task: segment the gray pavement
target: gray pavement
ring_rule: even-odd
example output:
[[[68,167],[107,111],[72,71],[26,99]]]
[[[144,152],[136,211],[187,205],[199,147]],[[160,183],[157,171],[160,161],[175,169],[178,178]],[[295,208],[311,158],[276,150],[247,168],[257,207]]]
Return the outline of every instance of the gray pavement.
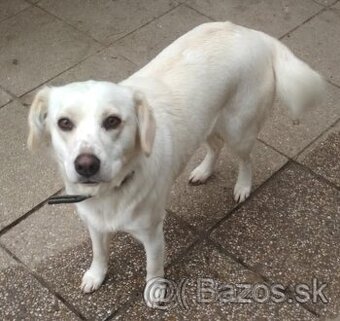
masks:
[[[340,21],[340,1],[332,0],[115,0],[26,0],[0,0],[0,163],[2,171],[0,201],[0,320],[171,320],[292,321],[340,320]],[[276,105],[259,137],[253,156],[255,171],[253,193],[247,201],[238,206],[232,199],[232,190],[236,177],[236,161],[227,148],[223,151],[214,175],[204,186],[188,186],[188,173],[203,158],[204,150],[199,149],[173,187],[167,207],[165,230],[167,245],[166,274],[177,294],[161,309],[153,310],[146,307],[142,298],[145,269],[145,256],[142,246],[127,234],[119,233],[113,237],[111,245],[111,260],[107,279],[98,291],[89,295],[82,294],[79,287],[82,275],[90,264],[91,248],[88,235],[71,205],[49,206],[45,200],[62,189],[62,183],[45,153],[32,156],[26,149],[27,119],[28,108],[36,91],[45,84],[58,85],[73,81],[93,79],[120,81],[145,64],[163,48],[179,36],[199,24],[216,20],[227,20],[264,31],[282,40],[299,56],[324,75],[327,82],[327,96],[325,102],[307,114],[299,126],[293,125],[283,108]],[[306,294],[296,297],[296,285],[312,286],[326,284],[324,292],[327,302],[323,302],[320,296],[306,300]],[[246,283],[251,287],[250,302],[232,302],[229,290],[232,285],[237,295],[242,289],[236,285]],[[276,297],[266,298],[266,292],[273,285],[280,285],[283,289]]]

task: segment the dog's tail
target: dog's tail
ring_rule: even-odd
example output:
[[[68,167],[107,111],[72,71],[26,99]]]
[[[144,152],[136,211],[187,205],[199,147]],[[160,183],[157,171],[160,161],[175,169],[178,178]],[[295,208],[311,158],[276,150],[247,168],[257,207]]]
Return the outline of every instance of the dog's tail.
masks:
[[[325,90],[325,82],[321,76],[304,62],[299,59],[283,44],[275,39],[274,42],[274,63],[273,63],[276,81],[276,93],[280,100],[288,107],[290,115],[294,122],[299,122],[299,116],[307,109],[320,104],[324,96]]]

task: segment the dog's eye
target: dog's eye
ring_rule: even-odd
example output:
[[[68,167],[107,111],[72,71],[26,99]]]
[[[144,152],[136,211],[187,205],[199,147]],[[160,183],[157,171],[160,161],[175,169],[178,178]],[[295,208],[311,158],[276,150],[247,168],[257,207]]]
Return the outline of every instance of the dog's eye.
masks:
[[[73,129],[74,125],[70,119],[66,118],[60,118],[58,121],[58,125],[61,130],[66,131],[71,131]]]
[[[107,130],[115,129],[120,125],[121,121],[121,119],[119,117],[115,116],[110,116],[106,118],[103,123],[103,127]]]

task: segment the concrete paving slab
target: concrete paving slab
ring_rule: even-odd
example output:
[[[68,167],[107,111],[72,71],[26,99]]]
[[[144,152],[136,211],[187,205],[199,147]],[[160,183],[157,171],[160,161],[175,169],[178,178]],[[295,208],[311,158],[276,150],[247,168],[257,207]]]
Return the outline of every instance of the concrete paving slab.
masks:
[[[302,283],[306,284],[311,292],[314,277],[318,283],[327,283],[324,293],[329,302],[324,304],[317,295],[317,302],[313,303],[313,298],[306,303],[313,310],[323,316],[334,317],[339,313],[340,303],[339,291],[340,273],[339,251],[340,231],[340,191],[318,179],[299,165],[291,164],[275,176],[251,200],[238,210],[213,232],[212,237],[237,258],[256,269],[262,275],[288,286],[294,286]]]
[[[4,90],[0,89],[0,107],[1,107],[10,101],[11,99],[10,95],[7,94]]]
[[[179,215],[191,225],[200,230],[207,230],[229,212],[236,204],[233,198],[233,190],[237,175],[237,161],[227,146],[222,152],[216,168],[215,173],[204,185],[194,186],[188,184],[190,172],[198,165],[205,155],[205,150],[202,148],[198,151],[189,163],[182,175],[178,178],[176,184],[173,186],[168,204],[169,209]],[[261,143],[257,143],[254,149],[252,158],[254,166],[254,179],[253,190],[267,179],[276,171],[286,163],[287,159],[270,148]]]
[[[267,145],[271,145],[287,156],[296,158],[302,165],[292,162],[273,177],[211,234],[214,242],[202,240],[200,233],[207,230],[233,209],[232,191],[237,175],[236,161],[227,149],[223,152],[215,174],[205,186],[188,186],[187,182],[190,172],[205,155],[201,148],[173,188],[164,230],[167,246],[166,275],[176,283],[188,280],[185,297],[189,306],[186,310],[180,305],[165,311],[147,309],[141,297],[145,273],[145,255],[142,245],[127,234],[117,233],[112,239],[109,275],[99,291],[90,295],[81,294],[79,287],[81,278],[91,261],[91,246],[87,232],[71,206],[44,206],[4,233],[0,240],[0,320],[79,320],[67,307],[73,306],[88,320],[122,319],[187,320],[199,319],[242,321],[338,320],[340,314],[339,279],[340,206],[338,166],[340,89],[329,85],[327,102],[307,114],[300,126],[293,126],[284,111],[275,109],[259,138],[266,143],[259,142],[253,157],[255,164],[255,186],[260,186],[288,160]],[[104,0],[99,3],[79,0],[3,0],[0,4],[0,129],[0,155],[2,172],[0,202],[0,231],[63,186],[59,177],[44,153],[34,156],[26,151],[27,109],[17,101],[11,102],[6,90],[16,95],[26,104],[30,104],[36,89],[44,83],[59,85],[78,80],[101,79],[116,82],[126,77],[148,61],[173,40],[196,25],[211,19],[228,20],[267,32],[277,37],[287,34],[282,41],[339,87],[338,38],[340,1],[330,0],[240,0],[180,0]],[[210,277],[218,285],[239,283],[262,284],[261,274],[289,286],[301,281],[309,285],[314,277],[327,284],[325,293],[330,300],[329,304],[307,304],[303,307],[293,302],[256,304],[222,303],[217,299],[205,304],[197,302],[197,278]],[[17,263],[2,250],[2,246],[9,248],[27,267]],[[59,293],[66,301],[66,306],[51,293]],[[245,262],[259,273],[253,273],[239,262]],[[43,286],[27,270],[31,270],[44,282]],[[95,53],[110,44],[108,49]],[[29,6],[37,2],[39,7]],[[199,243],[191,248],[195,240]]]
[[[53,295],[45,288],[31,275],[20,265],[15,261],[4,251],[0,248],[0,299],[1,303],[0,312],[0,320],[41,320],[45,321],[49,320],[54,321],[58,320],[63,321],[80,320],[77,316],[66,308],[64,304]]]
[[[297,159],[302,163],[310,168],[315,172],[324,177],[335,184],[340,188],[340,121],[336,126],[331,128],[325,135],[312,144],[309,150],[307,150]]]
[[[64,85],[71,82],[92,80],[103,80],[107,81],[118,82],[126,78],[138,69],[136,65],[119,55],[114,48],[109,48],[88,58],[79,64],[44,84],[45,85],[55,86]],[[39,87],[20,98],[26,106],[31,104],[36,93],[42,87]]]
[[[2,131],[0,139],[0,154],[2,174],[0,180],[1,189],[0,198],[0,230],[30,210],[35,206],[60,189],[61,185],[56,169],[44,150],[34,155],[27,150],[26,142],[27,138],[27,120],[28,110],[17,102],[13,102],[0,109],[0,127]]]
[[[80,33],[54,17],[35,7],[31,7],[15,16],[0,23],[0,42],[2,45],[2,49],[0,53],[0,69],[1,67],[0,82],[2,86],[19,96],[36,87],[43,82],[75,64],[97,50],[101,46],[88,37]]]
[[[157,55],[162,50],[166,47],[173,41],[196,26],[210,21],[208,18],[185,6],[180,6],[172,11],[133,33],[115,43],[114,46],[120,54],[126,57],[141,67],[147,63]]]
[[[306,111],[301,117],[300,124],[295,126],[288,114],[286,107],[279,104],[275,105],[264,126],[259,135],[260,139],[289,157],[294,158],[306,147],[316,139],[319,135],[330,127],[336,120],[340,118],[340,89],[332,85],[327,85],[326,90],[326,99],[320,105],[313,109]]]
[[[337,2],[339,0],[310,0],[316,2],[321,5],[326,6],[330,6]]]
[[[244,304],[237,302],[227,302],[233,298],[223,294],[223,290],[229,286],[234,288],[236,296],[240,290],[236,290],[237,284],[247,284],[251,286],[263,282],[257,275],[251,272],[221,253],[212,246],[205,242],[194,248],[183,261],[171,267],[167,274],[169,287],[177,292],[167,297],[168,302],[164,303],[160,309],[151,309],[146,306],[143,299],[139,298],[126,310],[115,316],[114,320],[192,320],[238,320],[283,320],[287,321],[294,320],[317,320],[314,316],[299,306],[282,303],[274,304],[269,302],[260,304],[255,302]],[[152,296],[153,290],[148,295]]]
[[[226,1],[220,0],[215,1],[209,0],[188,0],[186,3],[200,12],[215,20],[225,21],[229,20],[235,23],[243,25],[247,27],[260,30],[276,37],[281,37],[291,30],[322,9],[322,6],[310,0],[301,0],[297,1],[293,0],[276,0],[272,1],[258,0],[246,0],[241,2],[237,0]]]
[[[40,6],[76,27],[78,29],[90,35],[102,43],[109,44],[141,26],[146,23],[166,12],[177,5],[176,0],[143,0],[139,1],[129,0],[128,1],[122,0],[113,1],[109,0],[104,0],[99,2],[76,0],[71,2],[66,0],[52,1],[54,0],[45,0],[38,2]]]
[[[91,259],[91,244],[82,224],[74,213],[73,205],[53,206],[45,205],[42,209],[32,215],[3,235],[0,241],[25,263],[45,280],[49,286],[62,295],[84,315],[92,320],[101,320],[108,316],[124,304],[136,290],[140,292],[144,284],[145,272],[145,257],[143,247],[129,235],[121,233],[114,235],[111,244],[110,265],[107,279],[102,287],[94,293],[89,295],[82,294],[79,287],[83,274],[90,265]],[[185,250],[197,237],[189,230],[173,215],[168,215],[165,225],[165,236],[167,247],[167,262],[173,260]]]
[[[0,21],[1,21],[16,14],[21,11],[30,6],[30,4],[23,0],[2,0],[0,3]]]
[[[327,78],[340,86],[340,60],[339,55],[335,54],[339,50],[340,40],[337,36],[340,32],[340,6],[338,2],[332,9],[328,9],[306,23],[283,39],[283,42],[287,44],[297,55],[303,59]]]

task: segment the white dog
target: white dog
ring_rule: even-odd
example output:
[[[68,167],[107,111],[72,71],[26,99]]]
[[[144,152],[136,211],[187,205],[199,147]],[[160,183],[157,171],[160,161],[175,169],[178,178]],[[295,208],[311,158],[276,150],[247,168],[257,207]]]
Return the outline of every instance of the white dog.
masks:
[[[60,87],[45,87],[36,96],[30,109],[28,146],[32,149],[44,142],[52,147],[63,177],[68,194],[90,194],[94,196],[76,205],[80,216],[88,227],[93,247],[93,259],[90,267],[83,276],[81,287],[84,292],[95,291],[104,280],[108,265],[108,243],[110,234],[118,230],[127,231],[144,244],[147,260],[147,279],[164,276],[163,257],[164,253],[163,226],[166,202],[171,186],[186,164],[189,158],[202,142],[207,142],[207,155],[200,165],[191,172],[190,182],[197,184],[205,182],[212,173],[221,148],[226,141],[239,158],[239,172],[234,191],[235,201],[242,202],[250,195],[252,175],[250,153],[267,113],[271,108],[276,94],[287,106],[294,120],[307,108],[320,102],[324,86],[322,78],[306,64],[294,56],[290,50],[277,40],[263,33],[226,22],[215,22],[201,25],[176,40],[147,65],[127,79],[118,84],[96,81],[73,83]]]

